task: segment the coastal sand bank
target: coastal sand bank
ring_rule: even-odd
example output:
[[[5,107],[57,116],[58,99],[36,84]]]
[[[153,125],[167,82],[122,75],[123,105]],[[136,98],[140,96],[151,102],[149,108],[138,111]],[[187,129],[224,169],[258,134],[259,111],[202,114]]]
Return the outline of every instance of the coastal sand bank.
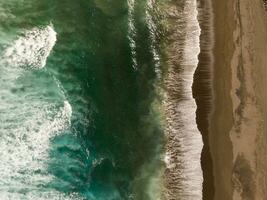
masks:
[[[213,73],[213,109],[210,120],[210,135],[209,140],[213,163],[215,194],[215,200],[222,200],[232,199],[237,200],[256,200],[267,199],[267,176],[266,172],[267,166],[267,138],[266,128],[264,122],[266,118],[267,64],[267,14],[262,0],[257,0],[253,1],[247,0],[229,0],[225,1],[217,0],[213,0],[213,4],[215,37]]]

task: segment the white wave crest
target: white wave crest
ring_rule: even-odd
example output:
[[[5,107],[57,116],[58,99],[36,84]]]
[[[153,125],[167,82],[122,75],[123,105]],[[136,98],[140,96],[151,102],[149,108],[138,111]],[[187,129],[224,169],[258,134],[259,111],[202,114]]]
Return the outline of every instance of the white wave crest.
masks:
[[[15,199],[28,199],[26,200],[37,199],[39,200],[44,199],[72,199],[56,191],[50,191],[46,194],[38,192],[40,184],[44,185],[49,183],[53,178],[53,176],[47,173],[47,163],[49,156],[50,143],[51,139],[62,131],[68,128],[70,124],[72,109],[68,101],[64,101],[64,106],[58,109],[51,105],[43,101],[30,101],[27,97],[19,99],[13,99],[12,102],[4,102],[0,108],[2,114],[1,118],[2,122],[0,125],[0,161],[0,195],[4,200]],[[21,194],[21,190],[26,191]],[[12,112],[9,111],[13,108]]]
[[[136,48],[136,40],[135,42],[136,36],[136,30],[134,18],[135,6],[135,0],[127,0],[128,6],[128,35],[129,43],[131,50],[133,66],[136,70],[137,67]]]
[[[40,132],[41,135],[47,133],[55,133],[59,132],[63,130],[67,127],[69,127],[71,123],[70,119],[71,119],[72,112],[72,108],[68,101],[64,101],[64,105],[57,114],[54,118],[53,121],[49,121],[48,123],[43,125]]]
[[[6,49],[2,57],[7,64],[12,66],[19,67],[24,67],[35,68],[39,69],[44,67],[46,63],[47,58],[49,55],[56,42],[56,33],[54,30],[52,25],[48,25],[48,26],[40,28],[34,28],[30,31],[26,31],[23,36],[21,36],[16,40],[15,40],[13,44]]]
[[[3,95],[0,99],[0,158],[0,200],[20,199],[31,200],[75,200],[79,199],[78,194],[64,194],[51,188],[47,189],[40,187],[49,184],[54,177],[48,171],[49,152],[51,149],[51,139],[69,128],[71,124],[72,108],[59,85],[59,81],[51,77],[39,75],[30,72],[26,72],[23,68],[39,69],[45,66],[47,58],[56,42],[56,33],[51,25],[40,28],[35,28],[25,33],[7,47],[1,55],[0,60],[0,93]],[[50,95],[51,91],[55,95]]]

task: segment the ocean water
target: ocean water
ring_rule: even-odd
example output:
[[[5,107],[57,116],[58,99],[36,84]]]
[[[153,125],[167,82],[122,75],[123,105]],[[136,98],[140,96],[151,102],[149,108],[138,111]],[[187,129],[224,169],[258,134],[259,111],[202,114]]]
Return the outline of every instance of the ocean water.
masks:
[[[150,187],[150,177],[157,176],[163,163],[160,159],[164,139],[157,112],[152,107],[155,97],[153,84],[156,76],[154,57],[150,50],[152,42],[149,35],[149,28],[142,15],[138,16],[134,11],[134,3],[124,1],[110,2],[98,0],[92,1],[62,1],[12,0],[0,2],[1,14],[0,38],[1,52],[1,98],[0,107],[1,117],[0,192],[1,199],[95,199],[103,200],[116,199],[135,199],[135,192],[142,199],[146,198],[148,190],[138,187]],[[143,165],[152,161],[156,166],[146,174],[140,171]],[[141,6],[138,11],[142,13],[147,8]]]
[[[166,82],[164,76],[164,64],[161,60],[161,32],[153,14],[154,9],[158,10],[154,1],[148,0],[74,0],[0,0],[0,153],[0,200],[7,200],[121,200],[156,200],[163,199],[166,179],[164,171],[171,167],[168,153],[173,152],[169,149],[166,133],[166,114],[164,107]],[[179,151],[188,152],[178,156],[178,165],[185,174],[180,180],[180,187],[185,188],[188,199],[198,199],[201,195],[201,175],[199,158],[202,146],[200,135],[191,138],[190,134],[198,134],[194,120],[192,125],[174,133],[185,143],[181,148],[176,145]],[[195,108],[190,88],[192,83],[194,70],[197,64],[198,44],[198,32],[191,37],[188,33],[184,49],[183,66],[191,66],[180,75],[187,79],[184,84],[186,98],[181,103],[171,102],[172,107],[178,106],[182,112],[189,111],[189,115],[182,115],[179,121],[184,127],[188,118],[194,118]],[[193,177],[195,184],[189,188],[190,182],[185,181],[183,177]],[[194,23],[196,23],[196,4],[192,3],[194,14]],[[180,165],[180,161],[186,163],[194,161],[193,169],[189,164]],[[187,26],[190,33],[197,25]],[[190,196],[188,192],[191,188],[196,192]],[[182,199],[181,193],[177,193],[175,198]],[[192,18],[185,17],[190,25]],[[189,4],[184,12],[190,12]],[[189,54],[193,50],[194,58]]]

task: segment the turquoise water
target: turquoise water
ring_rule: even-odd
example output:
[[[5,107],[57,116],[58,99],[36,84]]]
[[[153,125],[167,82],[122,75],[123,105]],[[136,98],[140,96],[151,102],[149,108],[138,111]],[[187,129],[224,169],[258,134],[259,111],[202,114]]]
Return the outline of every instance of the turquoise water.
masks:
[[[157,103],[159,97],[155,90],[158,74],[158,61],[155,57],[155,42],[151,36],[151,27],[147,18],[146,2],[142,0],[131,2],[123,0],[110,1],[96,0],[60,0],[56,1],[46,0],[0,0],[0,91],[1,95],[0,104],[1,121],[0,126],[0,196],[2,200],[17,199],[87,199],[91,200],[156,199],[160,196],[160,175],[163,165],[161,155],[163,151],[164,139]]]

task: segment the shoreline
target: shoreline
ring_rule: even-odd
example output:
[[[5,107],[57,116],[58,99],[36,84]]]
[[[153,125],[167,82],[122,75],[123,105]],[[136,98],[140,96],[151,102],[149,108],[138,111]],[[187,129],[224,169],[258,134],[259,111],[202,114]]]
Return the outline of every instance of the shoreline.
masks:
[[[163,59],[163,86],[164,90],[163,107],[166,119],[165,126],[166,146],[165,144],[166,154],[164,159],[166,166],[164,175],[165,189],[162,199],[171,199],[188,200],[186,199],[197,200],[202,199],[202,182],[203,177],[200,162],[200,157],[202,146],[202,139],[197,127],[195,120],[195,111],[197,107],[192,95],[192,91],[193,75],[196,69],[198,61],[199,47],[199,41],[200,29],[197,17],[198,13],[196,1],[185,1],[177,2],[173,1],[165,3],[163,7],[166,23],[164,24],[165,36],[164,42],[161,46],[161,52]]]
[[[203,199],[208,200],[213,199],[214,195],[214,180],[213,165],[210,146],[210,117],[212,110],[212,100],[213,96],[211,86],[212,88],[212,75],[213,57],[212,53],[214,41],[213,40],[213,24],[212,5],[210,0],[198,0],[198,22],[200,26],[201,30],[200,39],[200,52],[198,56],[199,61],[196,69],[194,73],[194,78],[193,82],[192,89],[193,96],[197,105],[196,114],[196,121],[198,129],[202,137],[203,143],[204,145],[201,154],[201,161],[200,159],[203,174],[202,193]]]

